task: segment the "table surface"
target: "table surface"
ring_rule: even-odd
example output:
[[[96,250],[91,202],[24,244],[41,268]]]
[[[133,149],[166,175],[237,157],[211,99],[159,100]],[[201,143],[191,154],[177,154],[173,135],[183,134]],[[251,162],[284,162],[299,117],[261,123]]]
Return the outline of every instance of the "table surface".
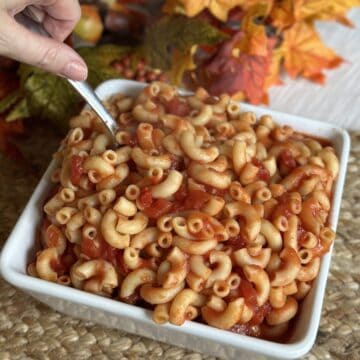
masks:
[[[9,285],[0,276],[0,359],[152,359],[191,360],[214,359],[191,351],[78,320],[59,314]],[[342,207],[320,327],[315,346],[305,359],[339,359],[356,360],[360,359],[360,228],[357,222],[360,213],[360,132],[352,132],[352,149]],[[340,68],[329,72],[327,85],[323,87],[312,84],[305,80],[285,80],[285,85],[270,90],[271,108],[316,119],[337,123],[351,129],[360,129],[360,87],[360,9],[352,11],[350,17],[358,28],[350,29],[328,23],[320,24],[319,29],[327,43],[348,60]],[[29,136],[21,140],[20,145],[27,157],[24,163],[16,163],[0,155],[0,249],[5,241],[48,163],[60,140],[47,127],[35,125]]]

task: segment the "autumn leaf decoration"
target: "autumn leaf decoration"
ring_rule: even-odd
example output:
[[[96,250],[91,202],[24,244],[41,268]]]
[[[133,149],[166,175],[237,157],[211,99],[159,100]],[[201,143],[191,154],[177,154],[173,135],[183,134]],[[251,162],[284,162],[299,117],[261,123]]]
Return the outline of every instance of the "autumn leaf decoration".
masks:
[[[314,29],[310,24],[303,22],[299,22],[290,28],[284,31],[284,41],[282,46],[284,57],[284,67],[290,77],[295,78],[300,75],[313,81],[323,84],[325,81],[324,69],[330,69],[339,65],[342,61],[341,57],[337,56],[334,51],[326,47],[321,41],[318,35]]]
[[[175,78],[179,84],[179,73],[177,69],[185,69],[183,81],[188,85],[195,87],[200,85],[205,87],[214,95],[226,92],[239,99],[256,104],[269,102],[267,92],[269,87],[282,84],[281,73],[283,69],[292,78],[303,77],[323,85],[326,79],[324,71],[339,66],[344,60],[323,43],[315,28],[315,21],[324,20],[333,20],[347,26],[352,26],[345,13],[354,6],[360,6],[360,0],[266,0],[202,0],[198,1],[184,0],[167,0],[163,8],[166,14],[182,14],[192,19],[207,19],[211,25],[230,35],[230,38],[212,47],[206,47],[204,56],[204,46],[198,46],[192,55],[174,56],[171,73],[178,73]],[[196,66],[192,59],[197,59]]]
[[[194,55],[198,45],[204,45],[209,46],[218,44],[229,37],[224,33],[207,22],[201,19],[194,19],[179,15],[166,16],[149,28],[145,36],[143,47],[144,54],[149,63],[152,67],[161,69],[169,72],[170,78],[174,84],[179,85],[184,73],[188,70],[193,70],[196,66],[193,60]]]
[[[144,0],[103,1],[104,5],[83,6],[83,16],[76,29],[76,36],[95,43],[104,40],[106,44],[77,49],[89,67],[89,83],[94,87],[104,80],[122,77],[144,81],[152,81],[156,79],[168,79],[171,83],[191,89],[202,85],[213,95],[228,93],[236,99],[247,101],[255,104],[268,103],[268,88],[282,84],[282,72],[293,78],[302,77],[322,85],[326,79],[325,71],[339,66],[344,60],[325,44],[326,39],[321,39],[314,26],[317,21],[335,21],[346,26],[353,26],[346,14],[352,8],[360,5],[360,0],[164,0],[161,12],[149,17],[148,23],[144,14],[134,22],[135,17],[131,16],[129,4],[145,6],[150,3]],[[82,101],[65,80],[28,65],[13,66],[5,59],[0,57],[0,151],[17,156],[18,152],[12,139],[24,132],[23,120],[27,118],[50,122],[54,127],[63,131],[67,130],[68,119],[82,107]],[[123,26],[128,29],[137,29],[136,34],[143,34],[131,47],[107,43],[109,33],[119,35]],[[88,34],[89,27],[94,31]],[[103,12],[108,5],[108,12]]]

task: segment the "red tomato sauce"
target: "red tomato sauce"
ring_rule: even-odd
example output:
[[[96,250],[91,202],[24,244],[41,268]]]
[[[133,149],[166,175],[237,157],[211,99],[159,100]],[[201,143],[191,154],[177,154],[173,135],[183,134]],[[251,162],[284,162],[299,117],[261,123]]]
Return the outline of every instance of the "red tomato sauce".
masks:
[[[151,219],[157,219],[163,215],[164,215],[170,212],[173,206],[173,203],[164,199],[158,199],[153,202],[152,203],[150,207],[144,208],[143,213]]]
[[[185,199],[188,194],[188,191],[186,185],[183,183],[178,190],[174,195],[174,197],[176,201],[181,202]]]
[[[132,134],[128,137],[129,138],[125,140],[125,144],[129,146],[133,147],[138,145],[138,139],[136,134]]]
[[[85,255],[91,259],[96,259],[100,258],[104,256],[105,250],[105,243],[103,240],[99,239],[93,240],[86,237],[83,237],[80,245],[80,249],[81,253]]]
[[[47,247],[57,247],[59,243],[60,234],[59,231],[61,231],[54,226],[50,227],[47,227],[46,230],[45,235],[46,233],[46,241]]]
[[[182,101],[177,97],[175,97],[169,101],[165,103],[164,103],[166,110],[167,113],[182,117],[189,115],[191,109],[190,105],[186,102]]]
[[[84,140],[89,139],[93,132],[93,129],[91,128],[83,128]]]
[[[78,185],[82,175],[84,171],[83,166],[84,158],[78,155],[74,155],[71,157],[70,164],[70,180],[72,184],[77,185]]]
[[[199,210],[210,200],[211,196],[207,193],[203,191],[199,190],[191,190],[186,197],[183,205],[184,205],[185,209]]]
[[[80,247],[81,247],[81,253],[85,255],[91,259],[103,259],[111,263],[116,268],[117,268],[121,275],[125,275],[130,271],[124,262],[123,257],[123,251],[110,246],[107,242],[100,238],[95,240],[95,241],[85,237],[83,237]]]
[[[145,208],[147,208],[151,206],[153,202],[153,200],[151,192],[149,188],[148,187],[144,187],[146,188],[143,188],[139,196],[139,203]]]
[[[52,259],[50,262],[50,267],[60,276],[64,274],[67,269],[61,260],[61,258],[57,260],[56,259]]]
[[[240,283],[239,290],[241,295],[244,299],[247,306],[254,310],[257,306],[257,295],[256,291],[251,283],[244,277],[243,276]]]
[[[61,259],[61,261],[68,273],[73,264],[77,261],[77,258],[74,252],[74,245],[70,243],[67,243],[67,246],[64,254]]]
[[[268,170],[263,164],[262,162],[255,158],[252,161],[253,164],[259,168],[259,170],[257,176],[258,179],[263,181],[268,182],[270,179],[270,174]]]
[[[116,253],[116,264],[117,268],[121,275],[126,276],[130,271],[130,270],[127,266],[124,261],[123,255],[123,251],[122,250],[118,250]]]
[[[240,234],[234,237],[228,238],[230,239],[226,241],[226,245],[228,245],[235,251],[243,248],[246,247],[247,243],[245,238]]]
[[[174,195],[175,201],[170,201],[163,199],[153,199],[149,188],[145,187],[141,192],[139,199],[140,204],[143,206],[143,213],[151,219],[157,219],[161,216],[168,213],[177,212],[187,210],[200,210],[204,206],[206,202],[210,200],[211,196],[205,192],[200,190],[196,190],[188,191],[184,183]]]
[[[252,326],[257,325],[261,325],[259,324],[263,323],[264,319],[270,312],[272,308],[270,304],[268,302],[261,306],[256,305],[254,309],[253,307],[254,314],[252,318],[249,323]]]
[[[287,171],[289,172],[295,168],[297,167],[297,165],[296,161],[291,152],[289,149],[285,149],[279,154],[279,158],[278,159],[281,165],[285,167],[286,167]]]

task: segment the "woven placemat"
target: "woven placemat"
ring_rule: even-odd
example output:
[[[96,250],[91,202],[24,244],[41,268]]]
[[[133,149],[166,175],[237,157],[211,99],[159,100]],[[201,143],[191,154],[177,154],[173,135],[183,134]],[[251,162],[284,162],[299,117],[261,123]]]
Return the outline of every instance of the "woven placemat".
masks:
[[[0,359],[124,359],[153,359],[190,360],[215,359],[197,353],[116,330],[109,329],[62,315],[45,306],[11,286],[0,278]],[[339,359],[356,360],[360,359],[360,229],[358,222],[360,213],[360,133],[352,133],[352,150],[348,168],[347,179],[339,225],[327,288],[321,323],[315,346],[305,359]],[[34,126],[31,136],[18,142],[27,157],[22,163],[11,161],[0,155],[0,248],[4,242],[37,183],[59,141],[49,129]]]

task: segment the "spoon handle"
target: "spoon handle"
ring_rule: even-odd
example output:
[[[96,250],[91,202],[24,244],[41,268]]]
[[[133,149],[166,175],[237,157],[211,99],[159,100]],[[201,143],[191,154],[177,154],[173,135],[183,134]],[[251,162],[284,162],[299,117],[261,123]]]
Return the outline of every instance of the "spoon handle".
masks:
[[[101,119],[108,130],[114,137],[118,129],[118,126],[116,122],[106,109],[99,99],[96,94],[87,82],[83,81],[78,81],[67,79],[68,81],[74,88],[84,99]]]

